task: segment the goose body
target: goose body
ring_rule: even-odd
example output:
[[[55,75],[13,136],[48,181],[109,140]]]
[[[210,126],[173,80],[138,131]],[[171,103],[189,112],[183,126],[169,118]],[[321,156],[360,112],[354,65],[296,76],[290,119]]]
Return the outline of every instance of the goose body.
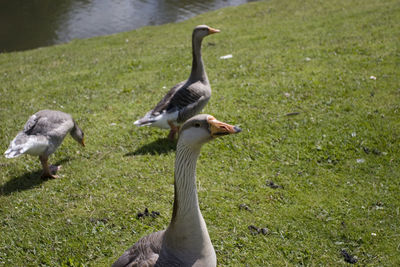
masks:
[[[172,218],[167,229],[162,231],[156,232],[142,238],[133,246],[129,249],[112,265],[113,267],[144,266],[205,266],[209,267],[216,266],[216,255],[207,230],[206,224],[203,218],[199,207],[196,183],[196,167],[197,159],[200,153],[201,146],[205,143],[219,136],[236,133],[242,131],[234,126],[219,121],[210,115],[202,114],[193,117],[184,123],[180,130],[177,146],[175,165],[175,178],[174,185],[175,191]]]
[[[15,158],[25,154],[27,154],[39,157],[43,167],[43,178],[57,178],[51,173],[57,171],[59,167],[55,166],[48,166],[48,158],[60,145],[69,132],[73,138],[84,146],[84,134],[73,119],[71,115],[60,111],[52,110],[41,110],[30,117],[23,128],[11,142],[8,149],[4,153],[6,158]]]
[[[174,139],[175,134],[178,132],[180,125],[188,119],[201,112],[211,97],[211,88],[204,66],[201,54],[201,44],[204,37],[211,34],[220,32],[217,30],[205,25],[199,25],[193,30],[192,39],[192,53],[193,57],[191,74],[187,80],[179,83],[170,89],[168,93],[163,97],[159,103],[142,118],[134,122],[135,125],[140,126],[152,126],[164,129],[171,129],[169,136],[170,139]]]

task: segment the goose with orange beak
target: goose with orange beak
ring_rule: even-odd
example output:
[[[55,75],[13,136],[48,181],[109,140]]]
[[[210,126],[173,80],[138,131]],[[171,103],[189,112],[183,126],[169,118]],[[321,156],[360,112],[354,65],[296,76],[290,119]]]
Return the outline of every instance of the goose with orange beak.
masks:
[[[151,126],[170,130],[168,138],[174,141],[176,133],[178,133],[180,125],[193,116],[201,112],[211,97],[211,87],[205,70],[201,52],[201,46],[203,38],[212,34],[221,32],[206,25],[199,25],[193,30],[192,39],[192,66],[190,75],[188,79],[179,83],[170,89],[170,91],[160,100],[156,106],[140,119],[133,123],[138,126]]]
[[[155,232],[142,238],[130,248],[124,252],[122,256],[111,266],[113,267],[132,266],[200,266],[215,267],[217,262],[216,255],[208,233],[206,224],[204,220],[199,207],[196,183],[196,167],[197,161],[202,145],[218,137],[238,133],[242,130],[235,126],[219,121],[212,116],[205,114],[201,114],[193,117],[184,123],[181,127],[177,144],[175,163],[174,188],[175,194],[171,221],[166,230]]]

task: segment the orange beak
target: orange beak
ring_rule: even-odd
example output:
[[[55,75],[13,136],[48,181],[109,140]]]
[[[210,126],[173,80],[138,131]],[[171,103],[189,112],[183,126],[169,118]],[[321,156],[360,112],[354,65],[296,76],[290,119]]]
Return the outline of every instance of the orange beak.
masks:
[[[207,29],[209,30],[209,34],[219,33],[221,31],[219,29],[215,29],[210,27]]]
[[[84,138],[82,138],[81,144],[84,148],[85,147]]]
[[[209,116],[207,120],[210,126],[210,128],[211,136],[215,138],[221,136],[225,135],[238,133],[242,131],[240,128],[226,123],[219,121],[212,116]]]

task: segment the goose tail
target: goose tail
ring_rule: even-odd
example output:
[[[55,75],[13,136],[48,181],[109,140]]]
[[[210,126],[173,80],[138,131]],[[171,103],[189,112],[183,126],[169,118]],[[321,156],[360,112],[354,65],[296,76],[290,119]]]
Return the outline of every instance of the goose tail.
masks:
[[[20,147],[13,146],[13,143],[11,143],[9,148],[6,150],[4,154],[6,158],[15,158],[21,156],[23,153],[23,148],[19,146]]]
[[[135,125],[140,127],[143,126],[147,126],[152,124],[155,120],[150,118],[149,118],[144,117],[140,119],[135,121],[134,124]]]
[[[146,115],[139,119],[134,122],[134,125],[141,127],[142,126],[148,126],[152,124],[156,121],[154,117],[152,115],[152,111],[149,111]]]
[[[22,132],[20,132],[11,142],[8,149],[4,152],[5,158],[14,158],[18,157],[23,154],[39,155],[47,149],[48,145],[48,141],[46,137],[29,136]]]
[[[5,157],[8,158],[15,158],[23,154],[26,150],[24,146],[21,144],[25,143],[26,135],[22,132],[21,132],[17,134],[17,135],[10,143],[9,147],[8,148],[4,153]]]
[[[155,115],[151,113],[150,112],[140,119],[134,122],[134,125],[141,126],[148,126],[157,127],[163,129],[168,129],[170,128],[169,123],[169,121],[176,121],[179,111],[177,110],[173,112],[168,112],[164,111],[161,113]]]

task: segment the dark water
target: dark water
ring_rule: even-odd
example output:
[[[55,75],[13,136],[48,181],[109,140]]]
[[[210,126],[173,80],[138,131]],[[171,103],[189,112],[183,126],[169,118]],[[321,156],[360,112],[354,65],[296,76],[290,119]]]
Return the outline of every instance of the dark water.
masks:
[[[243,4],[255,0],[206,0],[200,1],[188,0],[64,0],[0,0],[0,52],[18,51],[67,42],[73,39],[97,36],[132,30],[147,25],[157,25],[172,22],[182,21],[195,15],[227,6]]]

